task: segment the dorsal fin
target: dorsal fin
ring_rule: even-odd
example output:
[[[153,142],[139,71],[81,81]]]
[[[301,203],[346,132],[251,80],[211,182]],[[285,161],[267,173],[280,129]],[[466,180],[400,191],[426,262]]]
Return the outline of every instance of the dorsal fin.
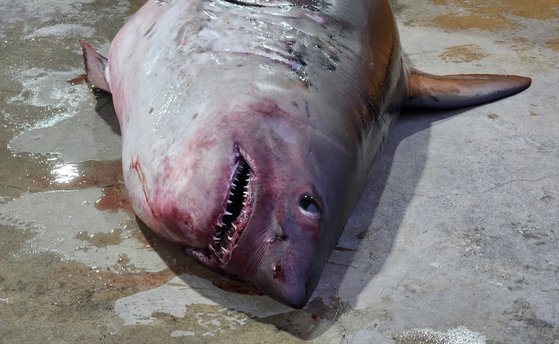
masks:
[[[412,107],[435,108],[439,109],[464,107],[477,105],[513,95],[522,91],[529,87],[532,79],[524,77],[512,75],[478,74],[450,75],[444,75],[440,76],[424,73],[409,67],[408,84],[408,98],[405,104]]]
[[[94,86],[105,91],[110,92],[110,87],[107,81],[106,76],[106,70],[108,66],[108,60],[97,52],[91,45],[84,40],[80,40],[80,44],[82,48],[83,52],[83,56],[85,65],[87,82],[88,81]]]

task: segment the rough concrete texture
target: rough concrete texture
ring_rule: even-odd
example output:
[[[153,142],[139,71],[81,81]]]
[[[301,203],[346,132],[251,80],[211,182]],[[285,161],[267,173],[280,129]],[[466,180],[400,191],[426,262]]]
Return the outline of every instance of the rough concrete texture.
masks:
[[[253,342],[266,343],[310,341],[325,343],[559,343],[559,106],[556,87],[559,80],[559,2],[555,0],[516,1],[393,0],[408,61],[417,68],[436,73],[491,72],[532,76],[533,86],[520,95],[480,107],[449,112],[406,113],[402,116],[356,209],[309,305],[301,311],[291,310],[235,282],[231,282],[198,266],[137,222],[128,210],[119,167],[120,138],[109,96],[91,91],[84,85],[65,82],[83,73],[78,39],[84,38],[106,53],[112,36],[143,1],[56,0],[0,1],[0,343],[106,343]]]

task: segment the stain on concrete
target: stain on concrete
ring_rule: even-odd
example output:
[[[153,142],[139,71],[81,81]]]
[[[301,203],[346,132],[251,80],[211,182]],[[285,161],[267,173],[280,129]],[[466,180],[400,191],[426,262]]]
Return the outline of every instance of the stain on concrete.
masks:
[[[117,245],[123,242],[123,237],[122,239],[123,230],[119,228],[118,229],[114,229],[107,233],[101,232],[91,233],[91,234],[86,231],[81,231],[76,235],[76,239],[88,242],[91,245],[99,248],[104,247],[111,245]]]
[[[557,51],[559,51],[559,38],[554,38],[556,39],[551,39],[546,42],[546,46],[550,49]]]
[[[461,12],[454,14],[448,14],[440,16],[434,19],[433,23],[446,30],[451,31],[457,31],[471,29],[480,29],[488,31],[499,31],[505,29],[509,29],[520,25],[511,15],[523,18],[543,20],[554,19],[559,15],[559,5],[556,0],[538,0],[529,2],[522,0],[494,1],[490,2],[479,0],[469,1],[449,0],[431,0],[434,4],[446,6],[454,12]]]
[[[129,201],[127,192],[125,188],[123,182],[118,184],[109,186],[102,187],[102,196],[97,200],[95,204],[96,208],[100,210],[113,211],[120,209],[125,210],[132,214],[132,207]]]
[[[498,15],[482,16],[474,13],[474,14],[465,15],[451,14],[439,16],[433,19],[432,23],[448,31],[461,31],[471,29],[479,29],[489,31],[496,31],[504,29],[509,29],[515,26],[513,21],[499,14]]]
[[[527,342],[540,343],[555,343],[559,341],[559,329],[556,325],[547,320],[541,319],[537,314],[537,308],[524,299],[516,299],[508,310],[503,313],[512,318],[512,321],[519,323],[523,329],[524,334],[527,339]]]
[[[550,203],[554,201],[555,199],[555,197],[546,190],[543,191],[544,195],[543,196],[539,198],[539,200],[546,203]]]
[[[521,235],[525,239],[532,240],[535,244],[540,245],[544,244],[551,240],[555,240],[551,237],[553,233],[548,232],[548,230],[543,230],[535,225],[535,221],[529,219],[526,223],[520,222],[512,222],[511,225],[512,230]]]
[[[476,61],[480,60],[488,56],[481,47],[471,44],[465,45],[457,45],[446,48],[440,56],[441,59],[449,62],[460,63]]]

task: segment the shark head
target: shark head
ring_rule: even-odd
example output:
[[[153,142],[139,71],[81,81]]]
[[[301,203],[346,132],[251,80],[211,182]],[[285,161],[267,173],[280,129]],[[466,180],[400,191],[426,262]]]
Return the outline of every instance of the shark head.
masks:
[[[315,288],[330,252],[335,246],[351,208],[352,172],[351,161],[355,160],[343,146],[306,123],[306,116],[296,106],[286,109],[271,101],[267,100],[256,104],[243,106],[241,110],[232,111],[221,124],[214,126],[213,134],[206,132],[203,138],[215,137],[216,147],[225,148],[226,153],[218,153],[210,148],[207,156],[200,151],[195,162],[183,167],[198,171],[186,173],[199,179],[190,181],[196,186],[183,188],[193,192],[176,198],[176,204],[182,204],[186,217],[200,209],[208,209],[212,216],[199,226],[185,229],[204,240],[190,242],[181,240],[188,255],[211,269],[244,281],[273,298],[297,309],[306,304]],[[216,157],[225,162],[215,169]],[[172,181],[166,181],[167,185],[177,185]],[[193,200],[185,205],[183,199]]]

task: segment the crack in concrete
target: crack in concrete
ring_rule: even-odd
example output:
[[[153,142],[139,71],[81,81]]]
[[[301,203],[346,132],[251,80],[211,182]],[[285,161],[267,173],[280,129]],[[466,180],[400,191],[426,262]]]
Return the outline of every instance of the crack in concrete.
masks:
[[[559,176],[559,173],[554,174],[535,179],[515,179],[502,183],[496,185],[481,191],[474,192],[452,193],[447,193],[432,195],[423,194],[419,193],[413,193],[399,192],[389,189],[387,191],[404,196],[423,197],[421,198],[434,199],[448,197],[456,196],[479,195],[487,193],[499,188],[515,183],[520,183],[527,182],[525,183],[534,182],[538,182],[547,179],[553,178]]]
[[[347,343],[349,343],[348,332],[349,332],[347,327],[340,321],[341,309],[342,308],[336,308],[336,310],[334,316],[334,323],[338,324],[341,328],[342,329],[342,333],[341,337],[342,337],[344,342]]]

